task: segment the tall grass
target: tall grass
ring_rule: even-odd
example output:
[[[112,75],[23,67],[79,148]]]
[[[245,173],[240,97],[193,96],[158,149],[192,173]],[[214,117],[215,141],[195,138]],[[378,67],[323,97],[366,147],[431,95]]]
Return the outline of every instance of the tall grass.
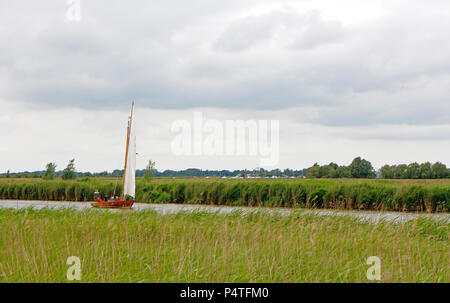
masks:
[[[450,180],[437,181],[425,180],[406,181],[406,180],[285,180],[280,181],[268,180],[232,180],[210,179],[183,179],[179,180],[165,179],[156,179],[150,183],[142,180],[137,181],[136,196],[136,202],[163,203],[180,203],[249,206],[354,209],[409,211],[450,211]],[[107,195],[118,194],[123,190],[120,183],[113,179],[97,179],[80,179],[76,181],[15,180],[0,181],[0,199],[67,201],[93,201],[96,189]]]
[[[369,256],[378,256],[381,260],[381,282],[450,282],[449,227],[449,222],[422,219],[403,224],[395,224],[384,222],[378,224],[364,223],[348,217],[318,217],[297,212],[290,216],[280,216],[261,213],[221,215],[201,212],[160,215],[152,211],[111,213],[92,210],[80,212],[69,210],[0,210],[0,282],[67,282],[66,273],[69,267],[66,263],[68,256],[78,256],[81,260],[82,282],[367,282],[366,273],[369,266],[365,262]]]

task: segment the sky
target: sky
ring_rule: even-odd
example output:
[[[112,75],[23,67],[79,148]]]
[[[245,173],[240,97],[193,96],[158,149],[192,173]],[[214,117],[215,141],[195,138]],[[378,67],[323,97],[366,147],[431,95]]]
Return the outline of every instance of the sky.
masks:
[[[347,166],[354,157],[361,156],[378,168],[385,164],[437,161],[450,164],[450,1],[305,0],[301,1],[226,1],[194,0],[140,1],[95,0],[65,1],[61,0],[13,1],[0,0],[0,172],[43,170],[47,162],[55,162],[62,170],[73,157],[78,171],[110,171],[123,167],[126,126],[131,99],[136,103],[137,168],[144,168],[149,159],[156,161],[157,170],[195,168],[208,169],[252,169],[260,166],[260,157],[251,155],[176,155],[171,148],[175,136],[173,126],[176,121],[193,121],[196,112],[201,112],[206,120],[279,121],[279,159],[273,167],[299,169],[332,162]]]

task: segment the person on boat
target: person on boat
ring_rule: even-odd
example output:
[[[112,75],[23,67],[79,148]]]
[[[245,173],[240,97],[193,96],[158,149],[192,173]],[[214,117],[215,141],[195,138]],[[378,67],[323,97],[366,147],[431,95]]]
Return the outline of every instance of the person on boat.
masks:
[[[100,196],[99,198],[98,196],[97,201],[98,202],[103,202],[103,201]]]
[[[115,200],[118,201],[119,201],[119,196],[115,196]]]
[[[105,195],[104,202],[107,202],[108,200],[108,195]]]
[[[114,196],[111,196],[111,199],[108,201],[113,202],[117,201],[116,200],[115,201]]]

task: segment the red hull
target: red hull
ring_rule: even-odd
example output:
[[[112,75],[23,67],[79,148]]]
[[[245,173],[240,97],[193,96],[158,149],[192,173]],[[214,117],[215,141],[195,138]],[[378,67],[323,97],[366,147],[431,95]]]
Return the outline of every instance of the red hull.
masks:
[[[135,201],[115,201],[113,202],[100,202],[92,203],[91,205],[96,208],[131,208]]]

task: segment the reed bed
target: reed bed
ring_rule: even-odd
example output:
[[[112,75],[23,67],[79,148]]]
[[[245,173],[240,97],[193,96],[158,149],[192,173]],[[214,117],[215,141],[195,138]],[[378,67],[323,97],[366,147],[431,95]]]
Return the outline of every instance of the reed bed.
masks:
[[[240,180],[200,179],[192,178],[190,179],[155,179],[150,182],[138,180],[136,188],[136,202],[152,203],[179,203],[221,205],[314,208],[351,209],[409,211],[446,212],[450,211],[450,179],[442,180],[379,180],[347,179],[333,180],[328,179],[302,180]],[[28,180],[18,179],[6,179],[0,180],[0,199],[27,200],[71,201],[93,201],[96,189],[103,194],[111,195],[120,193],[122,189],[120,181],[112,179],[90,178],[83,178],[75,181],[64,181],[60,180],[46,181],[39,179]]]
[[[81,282],[352,282],[370,282],[366,275],[369,266],[365,263],[369,256],[378,256],[381,261],[381,282],[450,282],[449,222],[426,219],[419,219],[400,224],[384,222],[376,224],[362,222],[350,217],[321,217],[296,211],[289,217],[257,212],[246,215],[238,213],[223,215],[200,212],[160,215],[153,211],[129,212],[107,212],[92,210],[80,212],[72,210],[14,210],[0,209],[0,282],[68,282],[66,275],[69,267],[66,263],[69,256],[78,256],[81,261]]]

